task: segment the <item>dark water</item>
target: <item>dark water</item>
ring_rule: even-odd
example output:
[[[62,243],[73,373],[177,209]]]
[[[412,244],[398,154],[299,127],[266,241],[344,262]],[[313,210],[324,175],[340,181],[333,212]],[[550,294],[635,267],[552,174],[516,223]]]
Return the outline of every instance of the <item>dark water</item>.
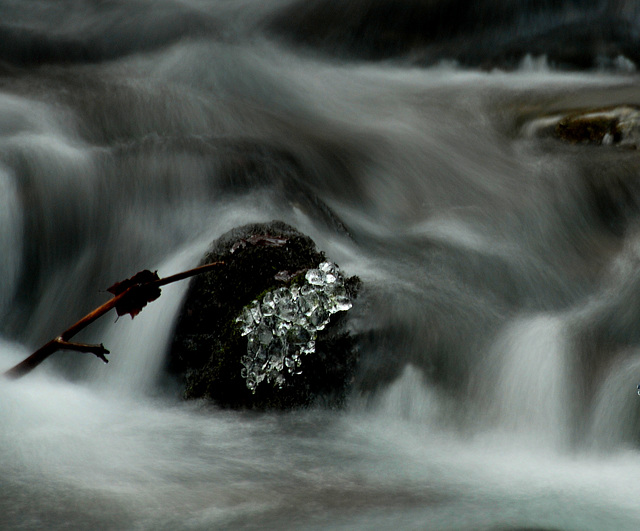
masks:
[[[112,352],[110,365],[61,352],[27,378],[0,385],[0,527],[8,529],[637,529],[640,524],[639,490],[640,272],[638,153],[613,146],[570,145],[536,135],[540,117],[564,109],[640,103],[637,73],[640,14],[635,2],[379,1],[14,1],[0,0],[0,369],[9,367],[107,298],[100,290],[144,267],[168,275],[196,264],[211,241],[234,226],[279,218],[310,235],[347,275],[358,274],[366,286],[351,313],[350,326],[360,345],[362,365],[347,410],[261,414],[222,411],[202,403],[183,403],[162,372],[171,331],[186,285],[173,284],[135,320],[105,318],[82,333],[84,341],[103,342]]]

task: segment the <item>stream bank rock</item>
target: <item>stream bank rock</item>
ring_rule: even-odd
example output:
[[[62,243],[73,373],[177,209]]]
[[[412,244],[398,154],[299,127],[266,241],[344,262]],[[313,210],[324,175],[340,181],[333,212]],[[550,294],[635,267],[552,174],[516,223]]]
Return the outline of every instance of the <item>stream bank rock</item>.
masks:
[[[359,287],[358,277],[344,278],[338,267],[317,250],[313,240],[283,222],[274,222],[248,225],[230,231],[214,242],[201,263],[224,261],[223,265],[213,271],[194,277],[180,314],[169,358],[169,370],[184,377],[186,399],[206,398],[224,407],[262,409],[287,409],[319,404],[335,407],[342,403],[355,370],[357,355],[353,339],[346,329],[347,315]]]
[[[619,105],[600,108],[572,110],[538,118],[528,128],[540,136],[552,136],[567,143],[625,147],[633,149],[637,149],[640,145],[640,108],[632,105]]]
[[[637,148],[640,141],[640,108],[626,105],[593,110],[579,111],[566,115],[556,124],[555,133],[558,138],[571,143],[583,143],[609,145],[618,145],[626,147]]]

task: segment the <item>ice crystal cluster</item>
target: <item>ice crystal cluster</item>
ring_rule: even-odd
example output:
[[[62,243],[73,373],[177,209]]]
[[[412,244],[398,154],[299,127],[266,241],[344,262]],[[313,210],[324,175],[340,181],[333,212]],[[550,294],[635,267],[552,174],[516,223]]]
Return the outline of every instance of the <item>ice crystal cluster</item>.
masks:
[[[344,285],[344,278],[341,274],[337,265],[330,262],[322,262],[317,269],[307,269],[304,284],[278,288],[265,293],[261,300],[255,300],[244,307],[236,321],[240,326],[241,334],[248,337],[247,354],[240,359],[243,366],[241,373],[249,390],[255,393],[256,387],[263,381],[271,382],[281,388],[285,382],[285,374],[301,374],[301,357],[315,352],[315,343],[318,331],[323,330],[334,313],[348,310],[353,306]]]

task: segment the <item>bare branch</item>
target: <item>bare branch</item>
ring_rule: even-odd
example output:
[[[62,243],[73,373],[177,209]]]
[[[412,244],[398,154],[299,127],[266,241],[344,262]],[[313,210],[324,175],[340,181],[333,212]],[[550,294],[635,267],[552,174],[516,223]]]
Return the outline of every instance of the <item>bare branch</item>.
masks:
[[[29,373],[52,354],[60,350],[67,350],[91,353],[108,363],[105,355],[110,353],[103,345],[92,345],[68,341],[78,333],[113,308],[125,308],[124,313],[129,313],[134,317],[147,303],[156,299],[160,293],[159,287],[181,280],[210,271],[216,267],[224,264],[224,262],[213,262],[164,278],[158,278],[156,274],[145,275],[141,272],[127,280],[114,284],[115,289],[113,298],[98,307],[71,326],[61,334],[44,345],[24,360],[5,372],[4,376],[11,379],[17,379]],[[119,290],[118,285],[122,286]]]

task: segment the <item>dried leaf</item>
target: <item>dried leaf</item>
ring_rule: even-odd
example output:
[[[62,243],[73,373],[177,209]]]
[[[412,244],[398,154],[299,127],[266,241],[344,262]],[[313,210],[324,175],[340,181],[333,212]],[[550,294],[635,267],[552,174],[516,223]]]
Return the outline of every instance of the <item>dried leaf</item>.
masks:
[[[106,290],[114,295],[118,295],[133,286],[144,284],[155,281],[160,279],[156,272],[152,272],[148,270],[144,270],[137,273],[133,276],[120,282],[116,282]]]
[[[131,278],[116,283],[106,290],[116,296],[130,290],[116,305],[115,308],[118,316],[130,314],[132,318],[139,314],[148,303],[157,299],[161,294],[161,289],[152,282],[159,280],[158,273],[145,270],[139,272]]]

